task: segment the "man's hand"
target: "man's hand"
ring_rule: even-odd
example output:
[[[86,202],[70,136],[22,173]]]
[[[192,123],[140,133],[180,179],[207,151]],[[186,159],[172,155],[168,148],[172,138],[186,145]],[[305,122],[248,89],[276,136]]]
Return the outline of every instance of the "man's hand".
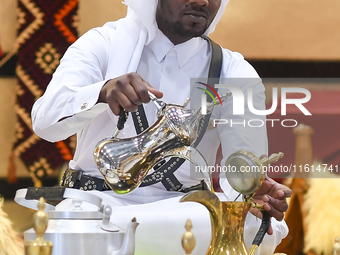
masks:
[[[278,183],[270,178],[266,178],[262,185],[253,197],[254,201],[259,204],[264,204],[264,209],[268,212],[270,216],[280,221],[284,219],[284,213],[288,208],[288,204],[286,198],[291,197],[292,193],[291,189],[283,185]],[[250,211],[256,216],[260,218],[262,217],[261,213],[257,208],[252,208]],[[270,224],[267,232],[269,235],[273,234],[273,230]]]
[[[112,111],[115,115],[119,115],[121,106],[127,111],[131,112],[137,109],[139,104],[149,102],[150,98],[148,92],[149,91],[154,94],[157,98],[161,98],[163,96],[162,92],[155,89],[137,73],[129,73],[113,79],[112,79],[105,83],[100,92],[98,102],[103,102],[107,103]]]

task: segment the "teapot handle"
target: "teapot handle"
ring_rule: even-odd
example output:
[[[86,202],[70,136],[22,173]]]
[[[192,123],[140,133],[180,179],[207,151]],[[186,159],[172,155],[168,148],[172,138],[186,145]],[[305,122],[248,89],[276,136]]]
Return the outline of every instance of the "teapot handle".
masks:
[[[261,210],[262,216],[262,222],[260,227],[253,241],[249,251],[249,255],[254,255],[262,241],[264,237],[267,232],[270,225],[270,216],[268,212],[263,210],[262,212]]]
[[[62,187],[39,187],[41,188],[34,187],[30,187],[17,190],[14,200],[17,203],[25,207],[35,210],[37,210],[37,205],[40,201],[36,200],[43,196],[47,200],[52,200],[56,201],[61,200],[68,198],[79,199],[95,205],[99,208],[103,207],[102,206],[102,199],[96,195],[80,190]],[[45,212],[51,211],[55,211],[55,206],[51,205],[52,204],[45,203]]]

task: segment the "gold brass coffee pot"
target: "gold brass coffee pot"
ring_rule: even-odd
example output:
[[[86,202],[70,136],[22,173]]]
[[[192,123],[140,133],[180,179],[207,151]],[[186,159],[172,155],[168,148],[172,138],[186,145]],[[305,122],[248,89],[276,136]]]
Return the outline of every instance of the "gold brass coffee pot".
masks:
[[[256,250],[257,246],[252,246],[251,250],[248,252],[245,246],[243,237],[245,218],[252,204],[251,202],[221,202],[217,196],[212,192],[208,190],[199,190],[187,194],[179,201],[183,202],[190,201],[197,202],[205,206],[209,211],[211,218],[211,225],[212,239],[206,255],[253,255]],[[267,230],[269,222],[269,217],[267,217],[262,219],[262,225],[257,235],[257,241],[261,242],[263,237]]]
[[[186,159],[195,165],[200,166],[208,166],[203,156],[192,146],[197,138],[200,130],[202,115],[201,106],[194,110],[188,109],[184,106],[173,104],[169,104],[157,99],[155,96],[149,93],[151,99],[155,104],[158,109],[156,122],[142,133],[134,137],[128,138],[117,138],[118,131],[111,137],[101,140],[96,146],[94,152],[94,157],[97,167],[112,190],[119,194],[125,194],[135,190],[156,163],[168,157],[178,157]],[[210,173],[202,173],[205,181],[209,189],[211,189]],[[214,105],[212,102],[206,104],[207,114],[212,112]],[[220,97],[222,102],[227,98],[228,93]],[[119,124],[120,119],[117,126],[125,126]],[[126,118],[124,114],[120,116]]]
[[[231,155],[226,161],[226,165],[235,167],[235,172],[226,173],[228,181],[234,189],[244,196],[244,201],[240,201],[223,202],[219,200],[218,196],[209,190],[200,190],[194,191],[183,196],[180,201],[185,202],[190,201],[199,203],[205,206],[209,211],[211,218],[211,225],[212,239],[206,255],[254,255],[263,239],[268,229],[270,222],[269,214],[263,209],[263,205],[255,204],[252,197],[262,184],[265,178],[264,166],[276,161],[283,156],[283,153],[274,154],[269,157],[266,157],[260,160],[253,154],[247,151],[240,151]],[[244,241],[243,236],[245,220],[248,212],[251,207],[259,208],[262,213],[262,223],[249,251],[247,251]],[[253,166],[253,172],[250,176],[248,171],[244,171],[246,166]]]

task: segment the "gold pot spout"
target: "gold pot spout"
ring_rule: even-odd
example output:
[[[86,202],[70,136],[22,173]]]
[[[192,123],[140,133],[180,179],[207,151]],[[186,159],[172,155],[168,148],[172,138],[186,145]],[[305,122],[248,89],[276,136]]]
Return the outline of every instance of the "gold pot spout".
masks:
[[[221,202],[217,196],[208,190],[202,191],[195,191],[184,196],[179,202],[185,202],[189,201],[201,203],[203,205],[208,209],[211,219],[211,225],[212,239],[206,255],[248,255],[244,242],[243,235],[245,219],[251,205],[249,202]]]

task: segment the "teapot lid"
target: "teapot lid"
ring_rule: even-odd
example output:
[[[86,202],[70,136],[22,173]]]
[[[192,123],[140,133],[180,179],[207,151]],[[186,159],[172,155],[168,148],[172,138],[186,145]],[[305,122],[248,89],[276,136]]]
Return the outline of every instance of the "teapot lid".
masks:
[[[92,220],[101,220],[103,217],[101,213],[100,212],[101,208],[98,209],[100,210],[94,211],[84,211],[81,207],[83,201],[80,199],[73,199],[72,202],[74,206],[74,208],[70,211],[58,211],[52,210],[54,211],[49,211],[48,214],[50,219],[70,219],[75,220],[79,219]]]

